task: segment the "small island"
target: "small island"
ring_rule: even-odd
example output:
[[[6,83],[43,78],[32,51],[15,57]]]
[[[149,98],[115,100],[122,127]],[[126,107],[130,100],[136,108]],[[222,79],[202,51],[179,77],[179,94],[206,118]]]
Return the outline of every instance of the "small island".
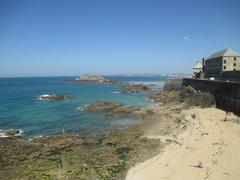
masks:
[[[118,84],[122,84],[126,83],[126,82],[114,80],[107,79],[102,76],[98,75],[88,74],[84,74],[86,75],[82,75],[78,78],[73,79],[75,80],[59,80],[55,82],[71,83],[97,83]]]
[[[98,75],[86,74],[81,76],[79,77],[81,78],[76,78],[76,80],[85,81],[102,82],[111,81],[107,79],[106,79],[102,76]]]

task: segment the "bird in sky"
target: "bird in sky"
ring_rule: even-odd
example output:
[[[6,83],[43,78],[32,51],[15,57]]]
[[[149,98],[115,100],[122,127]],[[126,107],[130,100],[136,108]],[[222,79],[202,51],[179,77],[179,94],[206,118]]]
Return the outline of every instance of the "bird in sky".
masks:
[[[191,40],[189,37],[185,36],[184,39],[188,41],[192,41]]]

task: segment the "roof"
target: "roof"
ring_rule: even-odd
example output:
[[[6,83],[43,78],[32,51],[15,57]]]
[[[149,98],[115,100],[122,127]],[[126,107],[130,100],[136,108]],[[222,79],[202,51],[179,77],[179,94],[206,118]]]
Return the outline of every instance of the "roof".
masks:
[[[230,48],[229,48],[222,50],[215,53],[208,57],[207,59],[211,59],[224,56],[240,56],[240,55]]]
[[[202,67],[202,63],[201,62],[197,62],[193,69],[201,69]]]

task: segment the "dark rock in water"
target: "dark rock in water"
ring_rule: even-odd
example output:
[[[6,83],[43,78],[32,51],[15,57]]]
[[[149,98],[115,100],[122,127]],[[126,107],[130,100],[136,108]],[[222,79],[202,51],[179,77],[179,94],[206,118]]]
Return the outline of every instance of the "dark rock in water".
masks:
[[[120,114],[128,114],[133,112],[136,111],[140,110],[140,108],[134,107],[130,107],[124,106],[119,103],[115,102],[105,102],[99,101],[101,102],[97,102],[90,104],[84,106],[83,110],[94,112],[101,112],[105,113],[110,116]]]
[[[42,100],[60,100],[69,99],[73,99],[74,97],[75,96],[62,95],[58,94],[54,94],[52,95],[42,95],[37,99]]]
[[[135,85],[129,84],[129,85],[123,86],[122,85],[121,90],[126,91],[133,93],[139,93],[141,91],[146,91],[151,89],[146,86],[141,84],[133,84]]]
[[[96,102],[91,104],[85,105],[85,109],[88,111],[101,112],[111,111],[115,109],[118,109],[122,105],[116,102],[106,102],[98,101],[100,102]]]

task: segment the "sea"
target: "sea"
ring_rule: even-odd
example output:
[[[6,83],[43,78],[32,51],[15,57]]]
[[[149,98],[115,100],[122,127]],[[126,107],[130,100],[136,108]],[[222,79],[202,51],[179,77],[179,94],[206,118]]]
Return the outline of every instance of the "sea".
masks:
[[[149,95],[142,93],[137,94],[127,93],[120,93],[119,87],[122,85],[116,84],[86,83],[61,83],[56,81],[61,80],[72,80],[77,77],[29,77],[27,78],[0,78],[0,132],[11,129],[17,129],[21,130],[23,136],[29,138],[47,135],[54,135],[62,133],[63,128],[67,132],[75,134],[100,133],[125,128],[139,122],[140,121],[131,115],[109,117],[101,113],[97,113],[84,111],[80,110],[84,105],[98,101],[110,101],[119,102],[127,106],[132,106],[143,107],[153,104],[147,97]],[[165,78],[163,77],[138,77],[108,76],[104,78],[115,80],[119,80],[137,84],[138,83],[145,83],[153,88],[157,89],[163,86]],[[70,99],[59,101],[43,101],[38,99],[38,97],[45,94],[61,94],[75,96],[75,99]],[[154,87],[151,83],[155,84]]]

